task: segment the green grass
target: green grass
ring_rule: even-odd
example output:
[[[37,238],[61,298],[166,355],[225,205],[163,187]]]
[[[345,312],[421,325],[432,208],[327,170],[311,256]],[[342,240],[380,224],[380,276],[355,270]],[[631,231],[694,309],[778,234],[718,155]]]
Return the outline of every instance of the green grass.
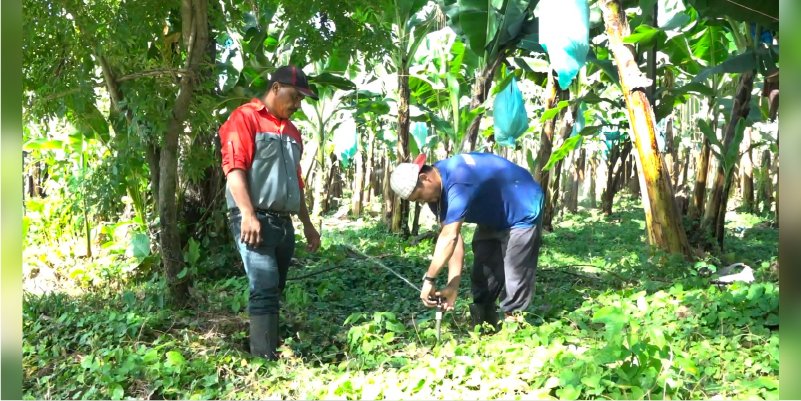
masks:
[[[101,286],[80,295],[30,295],[25,298],[23,356],[25,398],[98,398],[239,399],[268,398],[328,399],[593,398],[725,398],[778,398],[778,284],[769,267],[777,255],[778,232],[756,216],[748,216],[729,228],[724,255],[708,255],[703,263],[721,268],[729,260],[746,262],[756,270],[757,283],[716,287],[698,272],[698,264],[662,254],[645,244],[643,214],[635,201],[623,198],[610,218],[588,210],[556,220],[554,232],[545,234],[533,303],[521,321],[506,323],[499,333],[483,336],[469,330],[470,254],[455,311],[444,316],[442,342],[436,343],[433,313],[420,305],[417,292],[377,265],[350,253],[341,244],[353,245],[417,283],[434,247],[429,240],[412,247],[374,222],[325,231],[322,251],[312,255],[300,250],[289,277],[298,277],[326,269],[334,269],[299,280],[290,280],[284,294],[281,329],[285,339],[280,362],[269,362],[247,355],[246,278],[232,266],[231,276],[195,282],[191,309],[176,312],[165,305],[163,284],[157,280],[126,284],[122,292]]]

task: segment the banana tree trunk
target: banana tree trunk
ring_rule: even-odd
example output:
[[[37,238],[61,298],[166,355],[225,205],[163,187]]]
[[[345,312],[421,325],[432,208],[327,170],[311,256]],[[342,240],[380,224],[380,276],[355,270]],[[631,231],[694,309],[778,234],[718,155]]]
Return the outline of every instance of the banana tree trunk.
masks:
[[[665,162],[668,169],[668,172],[671,182],[673,188],[677,188],[678,184],[679,168],[677,150],[674,144],[673,122],[671,118],[668,122],[665,131]]]
[[[410,96],[408,60],[402,59],[398,69],[398,86],[399,90],[398,113],[398,140],[396,153],[398,162],[406,162],[410,161],[409,148],[409,130],[410,126],[409,103]],[[405,237],[409,232],[408,222],[409,218],[409,202],[398,197],[393,192],[394,204],[391,231],[394,233],[402,233]]]
[[[314,192],[310,219],[318,226],[317,221],[324,211],[326,202],[324,194],[330,191],[325,191],[326,180],[327,176],[326,171],[325,150],[323,145],[325,136],[325,125],[323,121],[321,112],[318,112],[318,128],[315,133],[314,139],[317,144],[316,163],[317,168],[314,175]]]
[[[321,198],[321,214],[326,213],[333,208],[335,208],[334,202],[335,194],[334,183],[335,179],[341,175],[339,172],[339,164],[337,156],[334,153],[330,154],[331,166],[328,173],[325,177],[318,171],[315,179],[324,180],[323,188],[327,189],[324,193],[320,193],[318,197]],[[315,191],[318,186],[315,180]]]
[[[419,219],[422,208],[422,204],[418,202],[417,201],[414,205],[414,210],[412,226],[411,235],[416,237],[419,233],[419,226],[420,228]]]
[[[194,81],[205,53],[208,37],[208,27],[207,4],[206,0],[183,0],[181,7],[184,43],[187,48],[187,53],[185,69],[192,73],[181,76],[180,88],[168,120],[162,148],[160,154],[160,180],[158,201],[161,233],[160,240],[162,260],[172,301],[179,305],[185,305],[189,299],[189,275],[177,278],[184,266],[178,228],[176,199],[177,187],[177,169],[179,137],[183,132],[194,89]]]
[[[552,222],[559,203],[560,193],[560,182],[564,159],[562,159],[555,164],[553,170],[553,178],[550,183],[546,188],[548,193],[546,197],[542,224],[545,229],[552,231]],[[570,107],[569,112],[564,114],[562,127],[559,138],[559,147],[568,138],[572,130],[573,122],[573,117],[577,110],[577,103]]]
[[[584,181],[586,161],[586,149],[582,148],[576,161],[573,165],[568,196],[566,202],[568,211],[576,214],[578,205],[579,189]]]
[[[362,213],[364,181],[364,171],[363,152],[358,151],[354,157],[354,177],[352,187],[351,211],[353,216],[360,217]]]
[[[549,172],[544,170],[551,155],[553,144],[553,137],[557,120],[557,116],[543,123],[542,133],[540,136],[540,144],[536,158],[537,164],[534,171],[534,179],[544,187],[547,183]],[[549,70],[545,93],[543,99],[543,109],[546,111],[555,107],[560,99],[561,92],[553,72]]]
[[[630,193],[632,197],[636,198],[640,198],[642,196],[640,194],[641,188],[645,186],[645,182],[641,178],[641,176],[637,167],[637,163],[638,163],[636,154],[632,154],[627,163],[630,168],[628,187]],[[669,184],[670,182],[669,176],[667,180]]]
[[[597,177],[597,168],[598,162],[595,156],[592,156],[589,161],[590,169],[590,183],[588,196],[589,198],[589,206],[593,209],[597,208],[597,189],[596,185]]]
[[[732,177],[735,170],[735,165],[730,166],[727,172],[723,163],[719,163],[716,172],[715,180],[711,189],[709,202],[704,217],[703,227],[710,229],[715,234],[718,244],[722,246],[723,240],[723,228],[728,199],[728,192],[731,187]],[[724,156],[731,146],[736,146],[739,150],[739,144],[734,144],[736,127],[741,118],[746,118],[750,110],[751,92],[753,88],[754,72],[744,72],[740,77],[731,112],[731,116],[724,129],[724,135],[721,152]]]
[[[601,208],[603,213],[608,216],[612,214],[614,198],[617,193],[621,188],[624,180],[628,173],[626,163],[631,150],[631,142],[627,140],[621,149],[620,145],[614,147],[610,152],[607,170],[608,170],[606,187],[602,195],[602,204]],[[619,167],[615,169],[618,160],[620,160]]]
[[[671,253],[690,255],[690,247],[674,200],[674,196],[664,162],[658,151],[654,126],[654,114],[650,104],[642,88],[649,86],[644,81],[631,48],[623,43],[623,38],[629,36],[630,31],[624,10],[619,0],[601,0],[599,4],[602,10],[606,29],[609,39],[609,47],[614,56],[620,78],[621,88],[627,105],[629,121],[638,155],[640,178],[644,183],[641,187],[641,194],[644,207],[649,241],[653,245]]]
[[[362,188],[362,198],[365,204],[369,204],[372,199],[372,189],[375,181],[374,177],[375,153],[375,130],[369,128],[368,133],[368,142],[367,147],[368,151],[367,158],[365,162],[365,174],[364,178],[365,182]]]
[[[703,141],[701,149],[697,159],[696,177],[692,197],[692,202],[689,209],[688,216],[693,220],[698,218],[703,215],[704,211],[706,190],[711,150],[710,147],[710,141],[705,137]],[[713,122],[713,133],[716,128],[716,122]]]
[[[392,224],[395,201],[396,197],[390,186],[390,171],[392,167],[389,150],[385,148],[383,166],[382,189],[383,198],[382,211],[383,220],[388,228]]]
[[[761,206],[761,213],[768,213],[770,210],[770,199],[772,192],[772,185],[770,177],[771,163],[771,155],[769,150],[764,150],[761,157],[761,164],[759,170],[759,178],[757,182],[759,187],[757,194],[757,204]]]
[[[741,161],[741,187],[744,210],[749,213],[754,213],[754,187],[753,172],[752,149],[750,148],[752,143],[751,136],[751,129],[746,129],[743,141],[743,146],[746,150]]]

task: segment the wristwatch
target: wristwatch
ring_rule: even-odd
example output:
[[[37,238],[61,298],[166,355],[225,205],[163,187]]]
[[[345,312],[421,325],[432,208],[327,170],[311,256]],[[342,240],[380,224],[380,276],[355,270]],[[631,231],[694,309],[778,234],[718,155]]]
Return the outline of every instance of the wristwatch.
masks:
[[[430,277],[425,274],[423,278],[423,281],[428,281],[435,285],[436,282],[436,278]]]

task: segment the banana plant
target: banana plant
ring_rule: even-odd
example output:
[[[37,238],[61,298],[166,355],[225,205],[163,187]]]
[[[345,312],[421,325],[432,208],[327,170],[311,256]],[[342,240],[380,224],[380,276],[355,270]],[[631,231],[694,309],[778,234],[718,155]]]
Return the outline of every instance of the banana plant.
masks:
[[[425,121],[435,129],[435,138],[444,143],[447,155],[461,152],[465,133],[475,117],[484,111],[484,107],[467,108],[470,94],[469,85],[470,79],[468,71],[474,70],[477,60],[474,54],[468,51],[460,39],[451,33],[442,35],[439,40],[428,38],[424,44],[423,56],[416,62],[420,66],[410,79],[411,98],[423,112],[418,117],[411,117],[415,121]]]
[[[515,49],[520,48],[531,51],[543,52],[538,42],[537,23],[532,12],[538,0],[492,0],[488,1],[470,0],[439,0],[438,3],[448,18],[448,24],[462,39],[469,50],[479,59],[475,70],[470,108],[476,109],[484,104],[491,88],[493,79],[499,66]],[[475,150],[479,126],[484,111],[480,111],[473,119],[465,135],[464,150]]]
[[[435,28],[437,23],[434,10],[430,7],[425,11],[428,0],[383,0],[375,3],[377,22],[383,31],[391,32],[391,40],[389,53],[390,69],[396,72],[398,83],[397,107],[398,115],[398,139],[396,153],[398,161],[408,161],[410,157],[409,149],[410,107],[410,93],[409,82],[410,70],[416,53],[425,36]],[[391,213],[392,219],[390,227],[392,232],[408,234],[408,203],[390,193],[383,195],[393,197]]]

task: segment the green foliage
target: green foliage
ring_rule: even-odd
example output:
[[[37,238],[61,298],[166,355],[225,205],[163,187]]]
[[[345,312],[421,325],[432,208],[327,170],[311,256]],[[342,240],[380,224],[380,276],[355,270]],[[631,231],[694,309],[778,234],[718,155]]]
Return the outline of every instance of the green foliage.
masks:
[[[537,277],[537,289],[530,309],[519,320],[506,322],[500,332],[485,337],[469,329],[469,256],[455,311],[444,316],[442,341],[436,342],[433,313],[419,305],[417,293],[384,269],[349,252],[338,243],[350,243],[412,279],[421,272],[434,248],[429,240],[412,247],[377,224],[344,227],[323,237],[322,251],[312,255],[299,248],[283,295],[281,329],[284,340],[279,363],[249,357],[243,345],[247,340],[247,281],[243,275],[219,280],[199,280],[193,293],[195,308],[178,312],[164,304],[165,283],[158,279],[116,290],[104,287],[82,296],[27,294],[24,301],[23,357],[25,398],[121,398],[246,399],[273,397],[315,399],[348,398],[533,398],[540,399],[639,398],[778,398],[778,287],[767,266],[776,258],[777,233],[758,216],[744,215],[733,221],[729,243],[739,252],[751,249],[743,261],[756,268],[757,283],[711,286],[704,271],[724,266],[714,255],[695,265],[636,244],[644,244],[642,213],[632,199],[623,196],[611,217],[586,209],[555,222],[555,231],[545,235]],[[189,241],[185,256],[187,263],[199,263],[212,255],[200,242]],[[469,226],[464,234],[468,243],[473,236]]]
[[[495,59],[505,47],[515,46],[522,41],[536,36],[536,21],[530,11],[536,3],[525,0],[495,1],[490,2],[482,1],[465,1],[445,0],[438,3],[448,17],[449,25],[463,40],[467,47],[485,63]]]

